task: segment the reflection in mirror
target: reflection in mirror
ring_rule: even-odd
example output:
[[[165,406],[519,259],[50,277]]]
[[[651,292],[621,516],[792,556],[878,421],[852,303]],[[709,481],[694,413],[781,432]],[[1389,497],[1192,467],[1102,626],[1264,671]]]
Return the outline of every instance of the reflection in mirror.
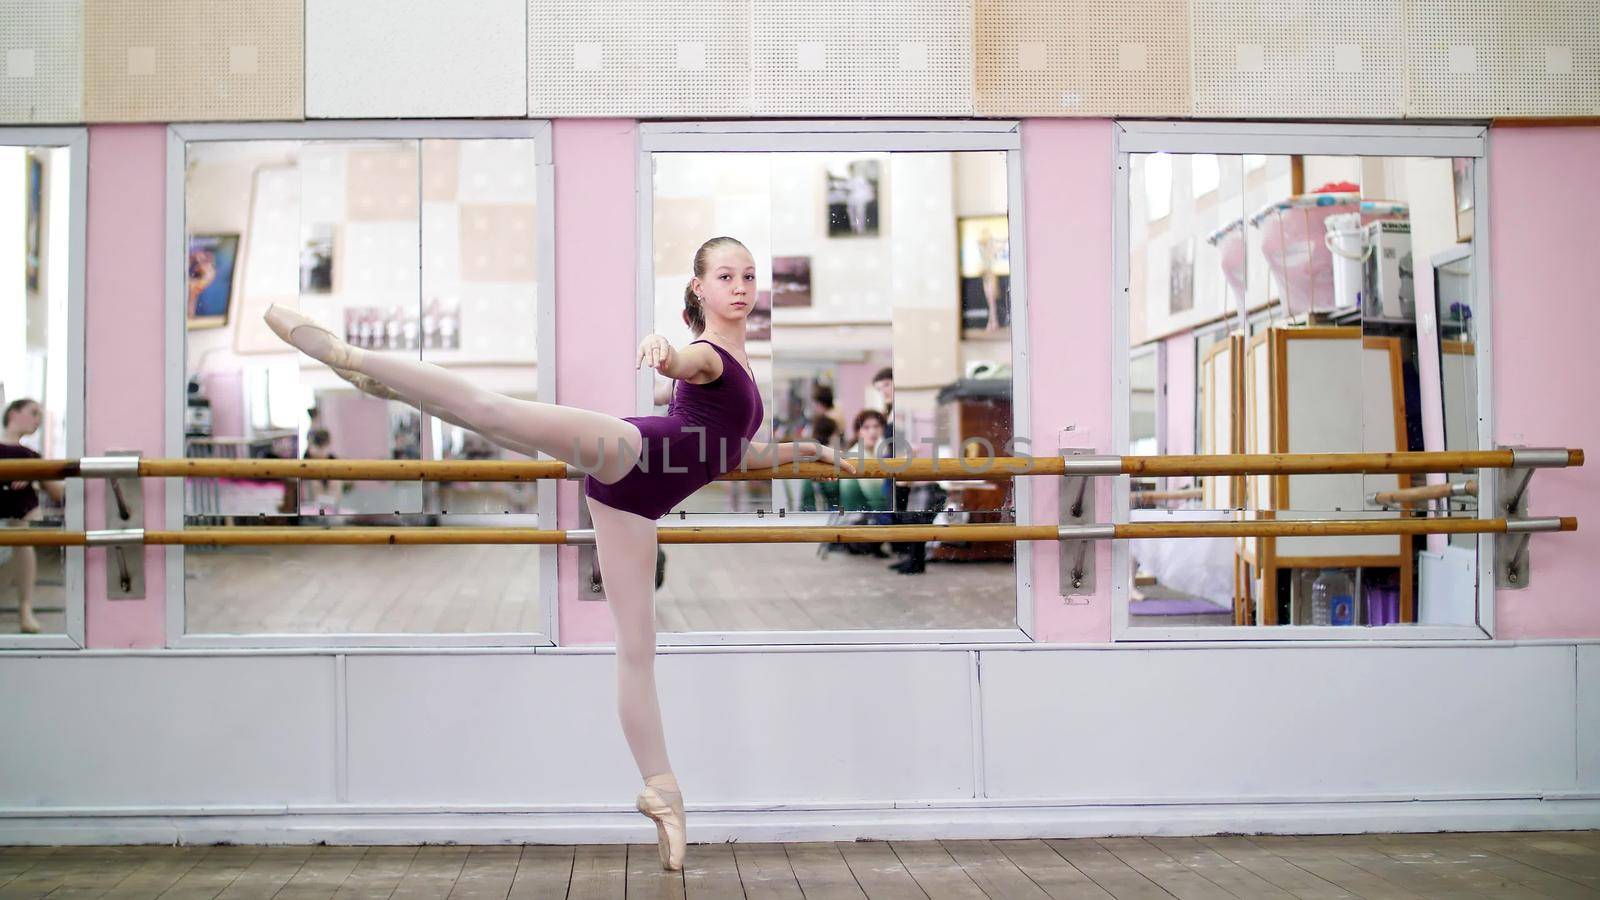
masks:
[[[1471,160],[1376,157],[1250,156],[1240,158],[1176,154],[1133,155],[1130,173],[1131,416],[1136,427],[1144,410],[1142,355],[1159,346],[1167,356],[1165,383],[1168,435],[1193,435],[1199,453],[1290,453],[1472,449],[1464,431],[1476,436],[1476,400],[1470,363]],[[1134,541],[1135,591],[1130,620],[1135,626],[1472,624],[1475,614],[1475,540],[1354,536]],[[1347,519],[1476,514],[1471,499],[1414,500],[1424,476],[1374,475],[1206,477],[1192,503],[1170,485],[1131,502],[1133,520],[1193,518]],[[1195,257],[1192,277],[1185,242],[1203,229],[1210,252]],[[1434,271],[1417,274],[1413,260],[1433,260]]]
[[[817,441],[857,457],[1002,456],[1012,450],[1009,182],[1004,152],[656,153],[653,184],[654,330],[680,347],[694,338],[681,317],[695,249],[710,236],[731,234],[751,249],[759,272],[757,309],[747,322],[745,349],[761,388],[768,421],[756,441]],[[738,548],[669,546],[657,605],[667,630],[815,630],[1014,627],[1017,589],[1012,544],[905,543],[745,545]],[[715,481],[687,499],[676,513],[748,516],[752,524],[944,524],[1014,522],[1011,483],[970,480],[896,483],[893,479],[781,480],[766,482]],[[658,413],[673,395],[671,382],[655,384]],[[753,598],[748,584],[765,587]]]
[[[187,146],[186,213],[188,265],[186,455],[234,458],[381,459],[522,459],[446,414],[357,383],[286,345],[266,327],[261,315],[274,303],[298,310],[357,348],[425,359],[498,393],[533,400],[537,385],[537,163],[533,139],[337,140],[190,142]],[[538,547],[389,548],[287,547],[189,549],[186,629],[210,633],[288,633],[529,631],[538,613]],[[185,511],[188,524],[368,525],[480,524],[536,526],[537,485],[354,481],[333,479],[188,479]],[[429,588],[438,571],[478,573],[480,577]]]
[[[68,326],[71,222],[71,150],[60,146],[0,146],[0,286],[0,402],[4,420],[0,433],[0,459],[68,458],[67,424],[74,400],[68,392]],[[0,633],[66,633],[65,550],[47,547],[0,547]],[[66,492],[64,481],[0,482],[0,528],[64,528]]]

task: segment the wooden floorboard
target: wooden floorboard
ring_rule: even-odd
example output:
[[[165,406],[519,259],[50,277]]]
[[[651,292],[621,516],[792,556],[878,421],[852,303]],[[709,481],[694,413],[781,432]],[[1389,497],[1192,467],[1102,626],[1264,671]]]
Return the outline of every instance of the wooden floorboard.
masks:
[[[1098,839],[871,841],[691,845],[683,872],[663,871],[655,845],[191,846],[0,847],[0,899],[104,897],[135,898],[421,898],[542,900],[546,898],[654,900],[1033,900],[1161,898],[1342,900],[1346,898],[1600,898],[1600,831],[1282,836],[1112,837]]]
[[[731,843],[691,846],[688,851],[684,871],[685,893],[688,900],[741,900],[745,897]]]
[[[982,898],[986,895],[938,841],[894,841],[890,845],[896,856],[931,900],[966,900],[970,898]]]
[[[807,900],[867,900],[865,894],[837,846],[830,842],[785,844],[789,863]]]

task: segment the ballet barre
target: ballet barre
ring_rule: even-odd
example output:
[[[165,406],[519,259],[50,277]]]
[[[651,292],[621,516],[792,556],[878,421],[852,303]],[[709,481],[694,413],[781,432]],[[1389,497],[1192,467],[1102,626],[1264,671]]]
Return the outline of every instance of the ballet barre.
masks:
[[[1313,537],[1320,536],[1451,534],[1515,534],[1577,530],[1576,517],[1513,519],[1435,518],[1328,520],[1261,520],[1063,525],[977,524],[973,525],[745,526],[660,527],[657,532],[660,544],[819,543],[864,543],[914,541],[984,542],[1109,540],[1175,538]],[[98,546],[140,544],[148,546],[424,545],[592,545],[596,539],[593,529],[553,530],[484,527],[317,527],[241,526],[192,528],[176,531],[108,530],[73,533],[47,529],[0,529],[0,546]]]
[[[1507,534],[1511,539],[1494,542],[1497,583],[1510,589],[1526,586],[1528,536],[1535,532],[1576,530],[1574,518],[1528,518],[1526,489],[1535,470],[1584,465],[1583,450],[1558,448],[1500,448],[1482,451],[1366,453],[1236,454],[1167,456],[1094,455],[1068,449],[1053,457],[849,458],[859,469],[852,474],[828,462],[798,461],[775,468],[737,469],[722,476],[725,481],[804,479],[885,478],[901,481],[998,481],[1033,475],[1059,475],[1057,525],[920,525],[657,528],[660,543],[741,543],[1054,540],[1060,543],[1061,585],[1075,594],[1094,592],[1094,541],[1113,539],[1299,537],[1363,535]],[[0,545],[107,547],[107,596],[114,598],[144,596],[142,554],[127,551],[138,545],[221,546],[315,544],[513,544],[594,545],[593,530],[418,528],[196,528],[179,531],[146,531],[135,526],[143,519],[142,478],[232,478],[407,481],[516,482],[581,479],[585,470],[554,460],[496,461],[163,459],[121,454],[75,460],[0,460],[0,480],[36,480],[72,477],[105,479],[106,529],[75,534],[41,529],[0,529]],[[1379,519],[1186,521],[1097,524],[1092,477],[1126,475],[1143,477],[1455,473],[1474,470],[1497,471],[1496,518],[1417,518],[1410,509],[1384,509],[1391,517]],[[1468,489],[1444,484],[1374,494],[1374,505],[1401,504]],[[1193,499],[1193,488],[1179,491],[1133,493],[1177,499]]]
[[[859,470],[851,474],[829,463],[808,461],[768,468],[734,469],[719,480],[750,481],[781,479],[887,478],[902,481],[963,480],[999,480],[1038,475],[1175,477],[1179,476],[1450,473],[1478,469],[1525,469],[1582,466],[1583,450],[1504,448],[1495,450],[1446,452],[1243,454],[1152,456],[1079,455],[1075,456],[921,458],[915,456],[874,459],[846,456]],[[46,480],[72,477],[95,478],[161,477],[347,480],[515,482],[582,479],[585,470],[560,461],[448,460],[172,459],[112,456],[67,460],[0,460],[0,480]]]

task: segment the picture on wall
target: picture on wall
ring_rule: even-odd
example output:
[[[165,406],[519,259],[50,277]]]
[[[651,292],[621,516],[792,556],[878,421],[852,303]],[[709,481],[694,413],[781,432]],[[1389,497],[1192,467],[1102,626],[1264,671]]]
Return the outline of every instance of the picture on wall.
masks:
[[[758,341],[770,341],[772,332],[772,291],[757,291],[757,298],[746,319],[746,334],[747,340]]]
[[[1174,314],[1188,311],[1194,309],[1194,239],[1176,240],[1171,247],[1171,263],[1169,271],[1169,312]]]
[[[879,235],[881,172],[880,161],[872,159],[852,160],[845,165],[830,165],[826,173],[827,181],[826,199],[829,237],[874,237]]]
[[[777,307],[807,307],[812,306],[810,258],[801,256],[775,256],[772,260],[772,306]]]
[[[1004,215],[962,217],[957,220],[961,293],[962,330],[995,331],[1010,326],[1010,280],[1008,217]]]
[[[43,165],[38,156],[29,153],[27,157],[26,188],[25,248],[26,260],[25,284],[27,292],[37,292],[40,287],[40,276],[42,249]]]
[[[234,275],[239,239],[238,234],[191,234],[188,243],[188,293],[187,326],[192,329],[226,326],[232,300]]]
[[[300,293],[305,294],[324,294],[333,292],[334,224],[313,224],[306,227],[300,253]]]

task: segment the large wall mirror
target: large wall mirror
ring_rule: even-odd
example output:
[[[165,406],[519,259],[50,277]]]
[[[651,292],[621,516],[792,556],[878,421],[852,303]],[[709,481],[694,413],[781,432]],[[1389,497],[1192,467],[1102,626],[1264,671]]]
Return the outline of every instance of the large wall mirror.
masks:
[[[1008,454],[1018,417],[1013,380],[1019,287],[1012,279],[1012,155],[1003,149],[809,152],[650,152],[651,242],[649,329],[682,346],[694,339],[681,314],[696,247],[712,235],[732,235],[751,248],[759,274],[757,308],[747,321],[746,347],[763,395],[767,419],[756,441],[820,441],[858,458],[993,456]],[[663,631],[822,631],[1016,628],[1018,588],[1015,545],[939,542],[873,544],[755,544],[726,547],[668,546],[657,604]],[[1017,509],[1009,481],[783,480],[714,482],[686,500],[663,524],[711,516],[717,524],[922,524],[1015,522]],[[662,413],[673,386],[663,378],[650,393]]]
[[[208,132],[183,141],[182,222],[184,370],[181,453],[197,458],[525,459],[408,401],[365,394],[328,367],[294,351],[268,330],[261,317],[271,303],[295,308],[359,348],[414,356],[461,374],[483,387],[526,399],[542,399],[541,345],[549,236],[539,223],[547,205],[548,146],[537,125],[518,123],[484,135],[441,125],[408,137],[358,131],[343,137],[228,138]],[[541,586],[552,557],[535,546],[444,546],[396,548],[286,546],[267,548],[192,548],[185,555],[185,634],[494,635],[544,631]],[[469,484],[288,479],[192,479],[185,481],[182,510],[184,524],[369,525],[486,524],[538,527],[542,482]]]
[[[1130,452],[1183,454],[1365,452],[1479,449],[1474,298],[1475,158],[1374,153],[1336,155],[1139,152],[1127,154],[1128,411]],[[1300,627],[1476,626],[1478,539],[1392,536],[1166,539],[1129,542],[1128,629],[1204,626]],[[1478,515],[1475,471],[1436,475],[1219,476],[1133,480],[1128,498],[1132,522],[1198,519],[1387,519]],[[1451,495],[1418,501],[1396,491],[1455,483]]]
[[[0,433],[0,459],[78,459],[83,449],[82,312],[87,138],[81,129],[0,129],[0,406],[4,420]],[[0,546],[0,644],[34,646],[81,646],[83,638],[83,548]],[[0,529],[83,530],[82,484],[77,479],[0,482]]]

